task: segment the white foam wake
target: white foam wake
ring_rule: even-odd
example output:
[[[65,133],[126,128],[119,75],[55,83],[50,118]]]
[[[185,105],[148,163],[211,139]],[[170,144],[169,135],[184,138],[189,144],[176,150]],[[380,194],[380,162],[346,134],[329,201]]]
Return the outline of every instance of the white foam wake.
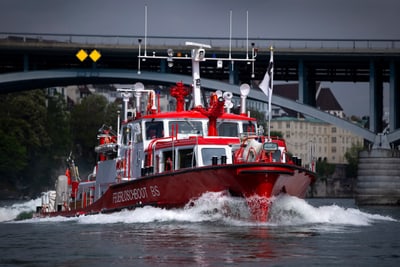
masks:
[[[251,221],[248,208],[245,199],[229,197],[222,193],[206,193],[200,198],[188,204],[185,208],[169,210],[147,206],[133,210],[126,210],[110,214],[101,214],[69,218],[58,217],[26,220],[21,222],[74,221],[83,224],[101,224],[124,223],[130,224],[139,223],[162,222],[212,222],[216,221],[232,225],[261,225]],[[286,195],[282,195],[272,199],[272,205],[269,212],[269,221],[264,224],[268,226],[291,225],[318,224],[329,225],[368,225],[376,221],[397,221],[391,217],[363,212],[355,208],[351,208],[341,207],[337,205],[329,205],[317,207],[312,206],[305,200]],[[34,211],[40,203],[40,199],[38,199],[0,208],[0,222],[5,221],[14,220],[21,212],[28,211]]]
[[[18,217],[17,216],[23,212],[32,212],[36,210],[36,207],[41,205],[41,198],[36,199],[23,202],[20,202],[0,207],[0,222],[2,222],[14,220]]]
[[[304,200],[294,197],[286,195],[282,195],[274,198],[270,211],[270,218],[269,222],[281,225],[292,225],[316,223],[338,225],[354,225],[358,226],[365,225],[369,225],[375,221],[397,221],[389,216],[385,216],[363,212],[355,208],[346,208],[335,205],[331,205],[316,207],[312,206]]]

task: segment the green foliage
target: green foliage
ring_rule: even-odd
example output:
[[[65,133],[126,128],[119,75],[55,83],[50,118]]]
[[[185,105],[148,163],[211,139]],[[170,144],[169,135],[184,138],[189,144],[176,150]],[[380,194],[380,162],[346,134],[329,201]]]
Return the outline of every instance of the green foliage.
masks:
[[[3,129],[0,129],[0,136],[3,136],[0,140],[0,176],[2,177],[4,176],[10,179],[16,179],[15,175],[23,170],[27,165],[27,158],[26,147],[19,142],[15,136],[11,136],[6,133]]]
[[[73,149],[79,152],[88,164],[93,164],[95,160],[94,148],[97,142],[96,135],[98,130],[104,123],[116,128],[118,105],[108,103],[105,97],[98,95],[90,95],[73,108],[72,114],[68,111],[64,96],[57,94],[47,98],[44,90],[36,90],[2,95],[0,99],[0,133],[2,137],[0,141],[0,184],[5,185],[9,188],[16,188],[23,194],[36,195],[46,188],[52,187],[55,178],[58,174],[59,167],[64,163],[65,156]],[[72,144],[76,144],[75,148]]]
[[[52,99],[47,101],[46,96],[43,90],[35,90],[3,95],[0,99],[0,133],[3,137],[0,141],[0,148],[2,152],[0,155],[0,178],[4,184],[12,184],[15,188],[19,188],[25,194],[33,194],[43,186],[49,185],[51,173],[51,166],[55,165],[53,158],[59,149],[59,143],[57,139],[59,135],[54,129],[58,129],[64,132],[64,125],[69,123],[65,110],[59,110],[66,107],[56,106],[53,108],[48,108],[46,103],[52,103]],[[59,116],[53,116],[59,113],[63,114]],[[65,135],[70,135],[66,131]],[[65,150],[64,146],[61,150]],[[62,99],[58,101],[61,103]]]
[[[326,159],[322,160],[318,160],[316,163],[316,171],[320,179],[326,179],[334,173],[336,167],[335,164],[328,163]]]
[[[262,128],[264,128],[266,132],[267,126],[267,122],[265,117],[265,113],[261,112],[257,110],[251,109],[249,109],[251,116],[257,120],[257,124],[264,127]]]
[[[279,131],[271,131],[271,136],[283,138],[283,133]]]
[[[21,145],[27,148],[27,152],[30,156],[42,148],[48,148],[50,139],[47,133],[46,127],[47,123],[47,114],[45,94],[42,90],[35,90],[35,91],[16,93],[18,94],[7,94],[2,100],[0,113],[1,115],[1,128],[11,136],[14,136]]]
[[[111,125],[114,129],[117,119],[117,111],[118,107],[115,103],[109,104],[105,96],[92,94],[82,100],[81,104],[75,106],[71,115],[71,125],[75,147],[76,154],[86,159],[87,163],[92,164],[96,161],[94,148],[97,144],[96,136],[100,127],[104,124]]]
[[[52,138],[52,151],[54,156],[58,157],[65,156],[66,152],[70,150],[72,141],[71,137],[70,124],[70,114],[67,108],[66,102],[61,94],[57,94],[53,97],[49,98],[47,111],[48,109],[47,117],[48,122],[47,129],[49,134]]]
[[[346,177],[355,177],[357,176],[358,166],[358,158],[359,152],[363,150],[363,146],[359,143],[355,144],[353,144],[351,148],[346,151],[345,156],[344,154],[346,161],[347,159],[348,164],[346,168]]]
[[[42,154],[49,147],[50,139],[45,128],[47,123],[46,117],[45,96],[43,91],[39,90],[5,95],[0,99],[0,134],[4,137],[0,141],[1,152],[0,159],[0,176],[12,181],[21,176],[31,163],[31,161],[34,157]]]

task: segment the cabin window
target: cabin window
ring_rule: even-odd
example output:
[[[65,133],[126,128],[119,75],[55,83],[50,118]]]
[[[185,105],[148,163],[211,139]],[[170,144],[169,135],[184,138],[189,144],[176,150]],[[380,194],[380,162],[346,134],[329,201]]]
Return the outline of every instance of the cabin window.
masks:
[[[196,162],[194,153],[193,149],[182,149],[178,151],[179,168],[190,168],[194,166],[196,166]]]
[[[243,123],[243,132],[248,133],[256,133],[256,124],[250,121],[247,123]]]
[[[122,143],[125,145],[129,145],[132,139],[132,131],[130,127],[128,126],[129,127],[124,127],[122,130]]]
[[[205,165],[212,165],[212,159],[213,157],[217,157],[218,159],[218,164],[222,163],[221,162],[221,156],[226,156],[226,153],[225,148],[202,148],[201,151],[202,158],[204,166]]]
[[[164,167],[164,171],[172,171],[174,169],[173,164],[173,155],[172,151],[166,151],[164,152],[163,153],[163,158],[162,156]],[[162,171],[162,168],[161,169]]]
[[[281,160],[281,152],[280,150],[276,150],[276,151],[272,153],[273,162],[280,162]]]
[[[139,123],[135,123],[133,126],[134,138],[134,142],[136,143],[140,142],[139,143],[143,141],[142,138],[141,131],[142,133],[141,128],[141,124]]]
[[[169,128],[170,136],[175,135],[177,130],[175,129],[178,129],[178,133],[181,134],[198,134],[202,135],[203,134],[202,123],[201,121],[193,121],[185,120],[183,121],[170,121],[169,124]],[[172,128],[174,128],[173,132]]]
[[[238,135],[238,123],[236,122],[221,122],[217,125],[218,135],[220,136],[224,136],[237,137]]]
[[[146,133],[146,140],[148,140],[156,138],[164,137],[164,133],[163,122],[155,122],[149,121],[145,123]]]

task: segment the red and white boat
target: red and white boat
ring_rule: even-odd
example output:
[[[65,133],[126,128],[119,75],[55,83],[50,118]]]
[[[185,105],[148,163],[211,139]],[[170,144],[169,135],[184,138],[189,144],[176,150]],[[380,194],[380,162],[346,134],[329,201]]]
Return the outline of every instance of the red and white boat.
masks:
[[[245,107],[245,101],[250,89],[248,85],[241,85],[241,114],[230,113],[229,100],[233,94],[217,92],[211,94],[207,108],[203,106],[200,94],[199,62],[205,60],[203,45],[190,43],[194,47],[192,54],[193,87],[189,89],[179,82],[171,88],[170,95],[176,98],[176,110],[172,112],[160,112],[156,104],[156,93],[151,90],[145,90],[143,85],[138,83],[131,89],[119,89],[123,98],[123,117],[118,120],[118,132],[114,133],[104,126],[98,136],[99,144],[95,149],[100,157],[93,172],[85,182],[80,179],[73,160],[69,159],[69,167],[66,174],[58,177],[55,190],[43,193],[41,206],[37,208],[36,216],[74,216],[113,212],[145,206],[168,208],[179,208],[189,204],[207,192],[222,192],[227,195],[244,198],[247,202],[252,219],[259,221],[266,221],[268,217],[269,198],[282,193],[303,198],[310,184],[314,182],[316,174],[303,167],[290,157],[283,139],[264,136],[255,119],[248,116]],[[193,109],[184,110],[185,99],[192,90]],[[145,95],[148,99],[147,107],[143,113],[141,103]],[[135,97],[135,110],[128,109],[133,97]]]

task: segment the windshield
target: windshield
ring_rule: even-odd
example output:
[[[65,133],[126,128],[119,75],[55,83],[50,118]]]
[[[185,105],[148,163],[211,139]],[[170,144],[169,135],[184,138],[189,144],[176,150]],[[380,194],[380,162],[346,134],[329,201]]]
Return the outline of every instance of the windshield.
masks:
[[[168,128],[169,126],[170,136],[174,132],[175,135],[176,129],[178,129],[178,133],[183,134],[198,134],[202,135],[203,134],[202,125],[201,121],[197,121],[186,120],[182,121],[171,121],[170,120]],[[172,128],[174,128],[174,130],[172,133]]]

